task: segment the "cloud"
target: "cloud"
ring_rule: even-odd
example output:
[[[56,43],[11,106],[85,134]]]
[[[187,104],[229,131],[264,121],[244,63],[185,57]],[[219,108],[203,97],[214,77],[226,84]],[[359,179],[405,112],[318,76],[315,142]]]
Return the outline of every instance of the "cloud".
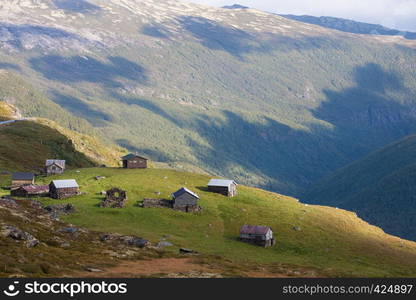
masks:
[[[345,18],[366,22],[378,24],[402,30],[416,31],[416,0],[295,0],[287,1],[265,0],[186,0],[190,2],[205,4],[215,6],[222,6],[236,3],[263,10],[277,13],[288,14],[296,14],[298,15],[305,14],[317,16],[329,16]]]

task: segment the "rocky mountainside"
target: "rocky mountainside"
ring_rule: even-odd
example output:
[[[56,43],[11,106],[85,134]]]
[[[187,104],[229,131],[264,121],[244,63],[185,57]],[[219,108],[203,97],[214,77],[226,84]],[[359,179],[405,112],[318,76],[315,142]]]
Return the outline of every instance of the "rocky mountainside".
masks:
[[[415,91],[415,41],[389,36],[363,36],[336,31],[251,9],[225,9],[167,0],[9,0],[0,2],[0,68],[32,90],[23,97],[13,96],[8,84],[0,87],[2,99],[18,107],[24,115],[48,117],[66,127],[86,133],[97,133],[110,143],[115,143],[159,161],[198,166],[211,173],[234,178],[240,182],[260,186],[287,194],[298,194],[312,183],[376,149],[416,131]]]
[[[415,212],[414,208],[416,200],[416,159],[415,155],[416,147],[416,136],[411,136],[392,144],[338,171],[334,174],[318,183],[304,195],[303,199],[311,203],[335,206],[355,211],[363,218],[374,224],[383,228],[386,232],[412,240],[416,240],[416,233],[414,229],[416,225]]]

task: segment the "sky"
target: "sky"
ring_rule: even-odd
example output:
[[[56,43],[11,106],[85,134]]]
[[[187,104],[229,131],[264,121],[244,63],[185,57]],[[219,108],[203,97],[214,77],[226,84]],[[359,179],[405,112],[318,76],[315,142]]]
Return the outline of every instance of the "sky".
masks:
[[[187,2],[191,2],[216,6],[232,5],[236,3],[270,12],[282,14],[292,14],[301,15],[303,14],[317,16],[328,16],[345,18],[365,22],[384,25],[384,26],[401,30],[416,31],[416,0],[187,0]]]

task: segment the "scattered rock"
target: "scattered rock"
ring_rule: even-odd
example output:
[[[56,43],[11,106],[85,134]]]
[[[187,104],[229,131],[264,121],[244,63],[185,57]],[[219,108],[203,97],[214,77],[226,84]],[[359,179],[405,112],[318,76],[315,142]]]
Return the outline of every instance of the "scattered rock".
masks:
[[[73,204],[67,203],[69,204],[62,204],[46,206],[44,209],[56,217],[57,214],[59,219],[59,214],[71,214],[75,212],[76,212],[76,210]]]
[[[190,249],[184,248],[180,248],[179,251],[179,253],[184,254],[196,254],[199,252]]]
[[[65,248],[69,248],[71,246],[69,242],[65,242],[61,244],[60,247]]]
[[[95,179],[98,180],[102,180],[107,178],[103,176],[102,176],[96,176]]]
[[[297,226],[295,226],[294,225],[293,230],[297,231],[301,231],[301,227]]]
[[[85,269],[86,271],[94,273],[103,272],[102,270],[96,268],[86,267]]]
[[[160,241],[156,246],[157,248],[162,249],[166,247],[170,247],[174,245],[173,244],[167,241]]]
[[[9,225],[4,225],[1,227],[0,234],[1,236],[6,237],[12,238],[12,239],[20,241],[24,241],[26,246],[29,248],[35,247],[39,244],[39,240],[37,239],[32,235],[16,227]]]
[[[16,201],[12,199],[6,198],[2,198],[4,197],[0,198],[0,206],[1,206],[9,208],[16,208],[18,205]]]
[[[152,244],[147,240],[139,237],[133,236],[124,236],[117,234],[104,234],[100,236],[100,241],[105,242],[113,242],[123,244],[127,246],[137,247],[140,248],[148,247]]]
[[[73,234],[77,233],[79,229],[75,227],[64,227],[66,228],[62,228],[57,231],[60,233],[64,233]]]
[[[105,196],[106,195],[106,191],[102,191],[98,194]]]
[[[158,196],[162,195],[161,194],[161,192],[157,191],[154,193]]]

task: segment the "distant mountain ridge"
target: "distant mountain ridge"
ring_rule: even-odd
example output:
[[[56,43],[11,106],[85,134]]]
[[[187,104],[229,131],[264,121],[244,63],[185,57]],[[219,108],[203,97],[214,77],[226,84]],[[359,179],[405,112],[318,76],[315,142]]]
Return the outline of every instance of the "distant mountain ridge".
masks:
[[[337,30],[350,33],[361,34],[381,35],[396,36],[401,36],[407,39],[416,40],[416,32],[402,31],[385,27],[381,25],[355,21],[347,19],[324,16],[318,17],[306,15],[300,15],[280,14],[280,16],[294,20],[311,24],[318,25],[323,27]]]
[[[249,7],[238,4],[234,4],[232,5],[224,6],[221,8],[230,9],[249,9]]]

